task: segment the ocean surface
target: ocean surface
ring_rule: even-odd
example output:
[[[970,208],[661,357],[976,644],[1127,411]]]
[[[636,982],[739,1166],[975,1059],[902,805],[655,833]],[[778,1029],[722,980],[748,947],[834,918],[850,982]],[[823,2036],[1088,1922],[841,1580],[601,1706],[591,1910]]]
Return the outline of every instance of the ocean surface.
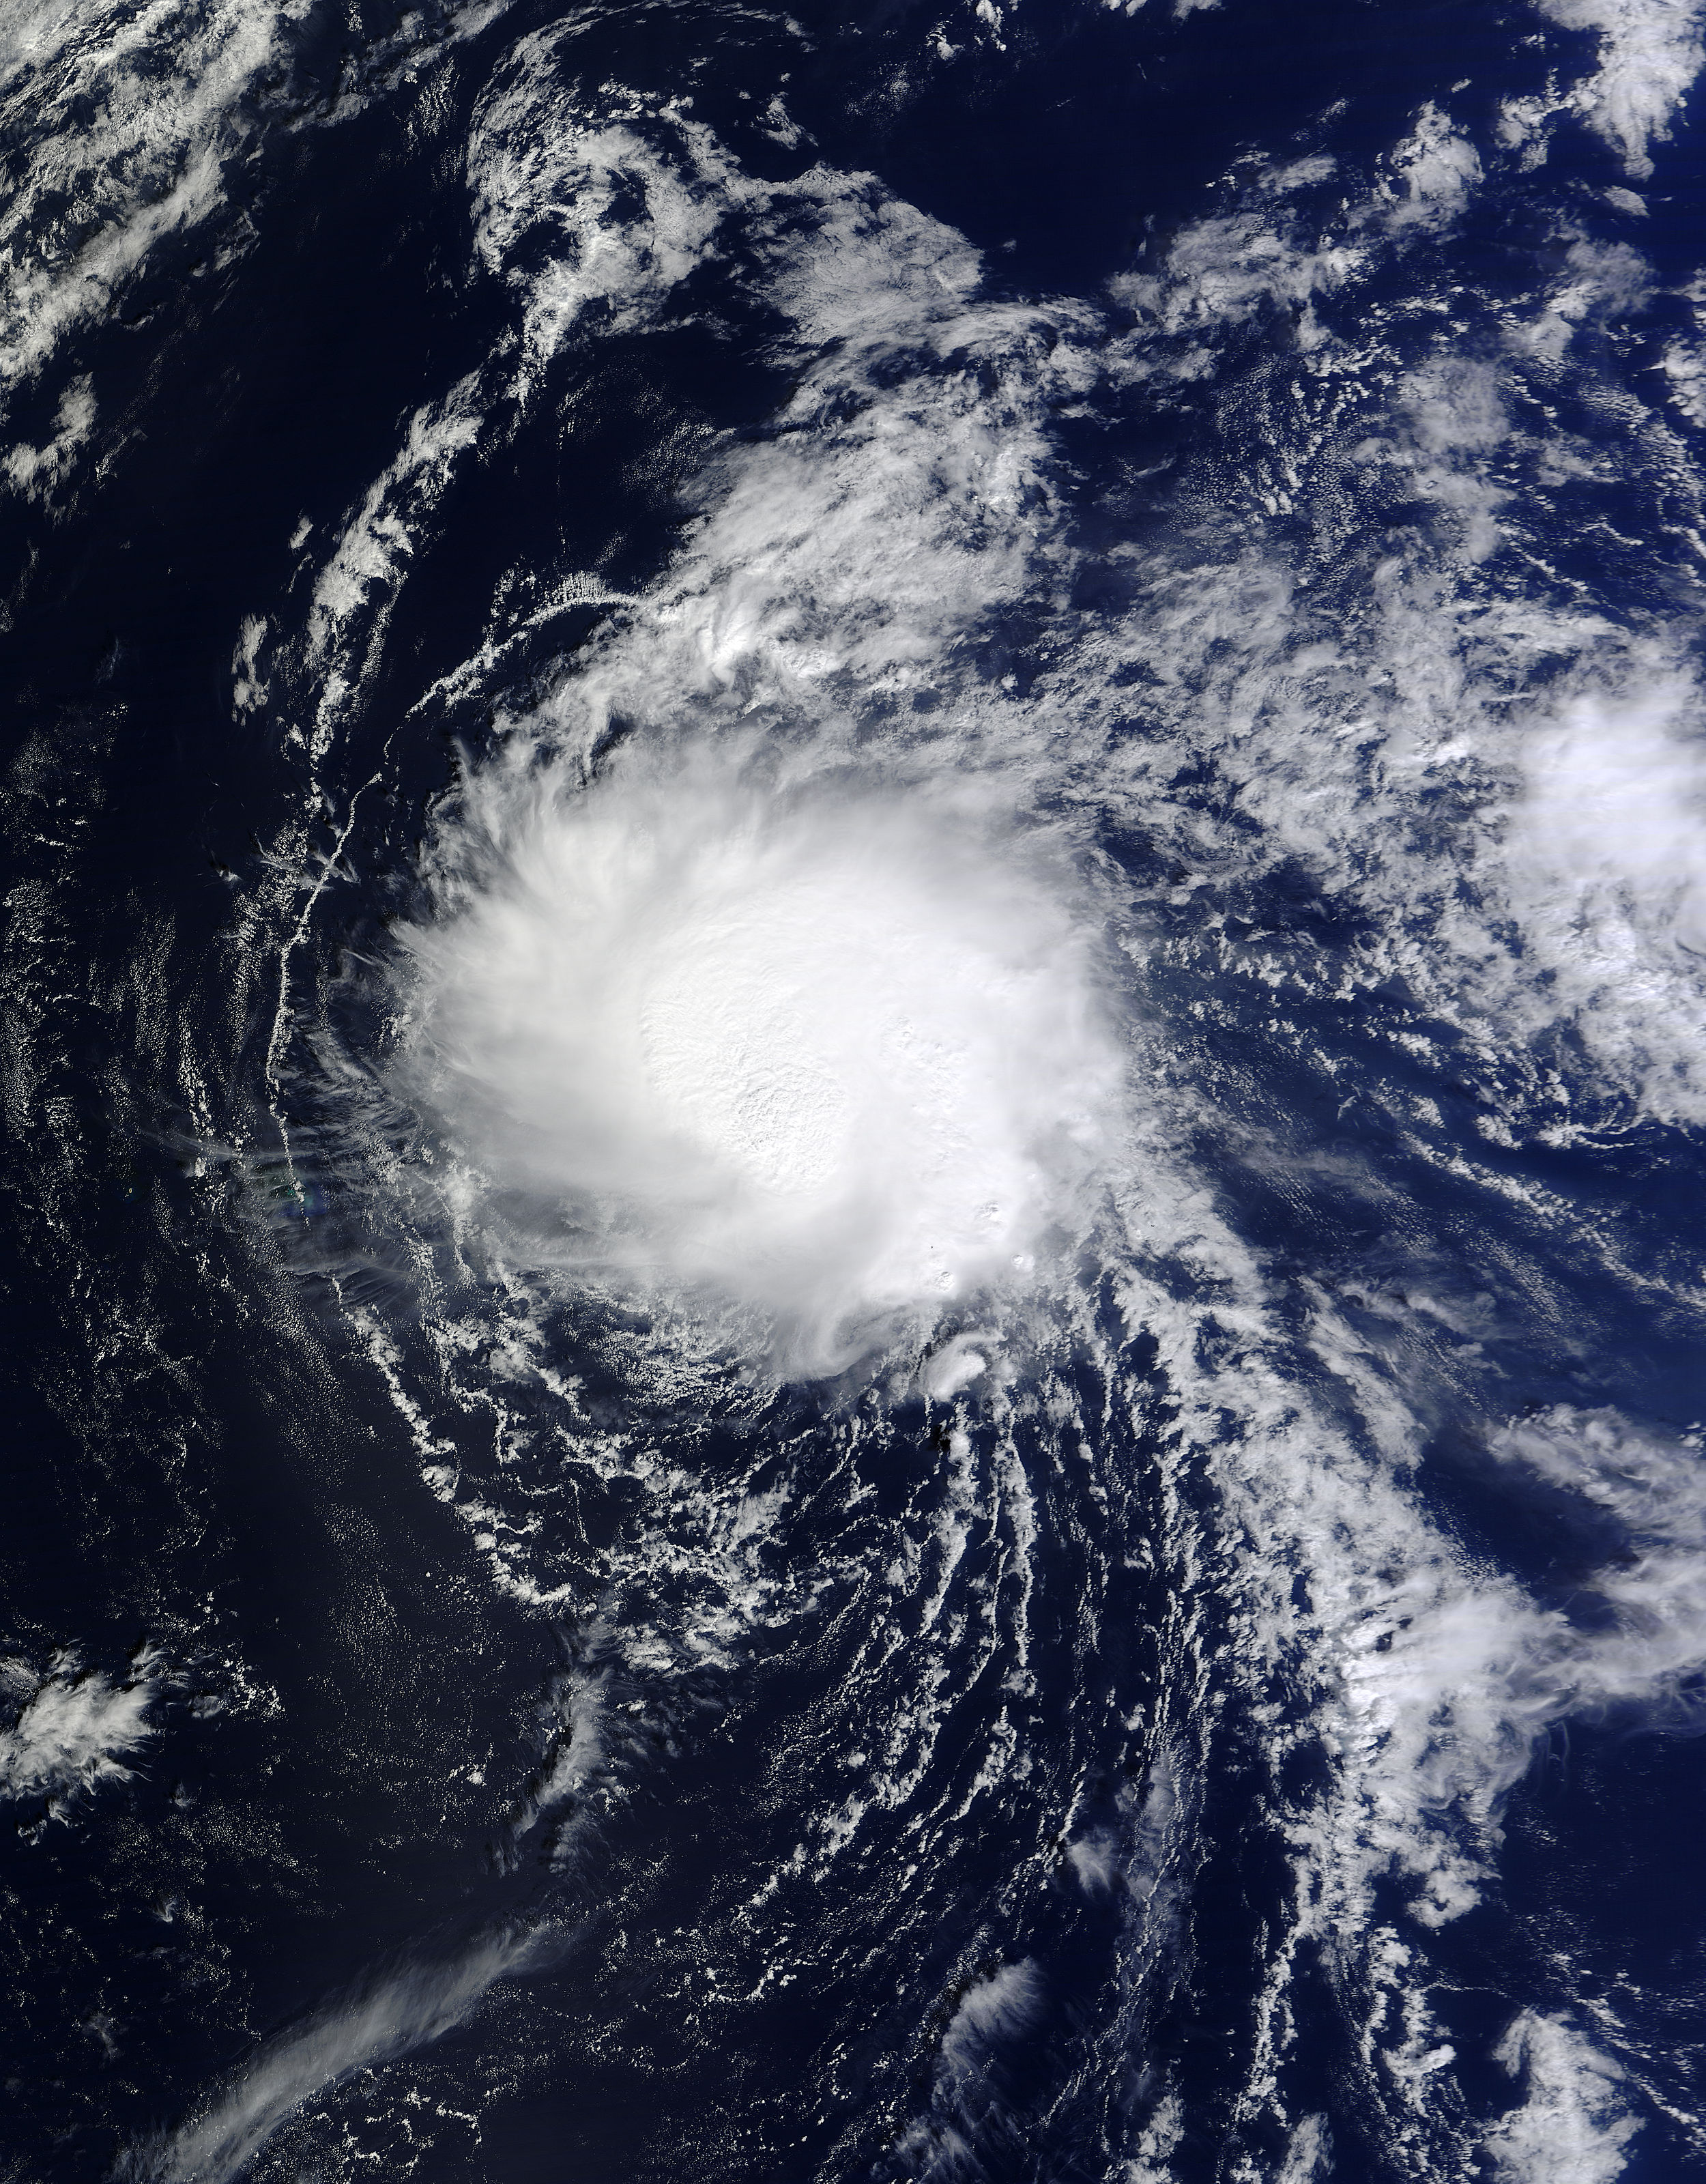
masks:
[[[2,2184],[1664,2184],[1706,2174],[1706,252],[1694,0],[5,0],[0,26],[0,2158]]]

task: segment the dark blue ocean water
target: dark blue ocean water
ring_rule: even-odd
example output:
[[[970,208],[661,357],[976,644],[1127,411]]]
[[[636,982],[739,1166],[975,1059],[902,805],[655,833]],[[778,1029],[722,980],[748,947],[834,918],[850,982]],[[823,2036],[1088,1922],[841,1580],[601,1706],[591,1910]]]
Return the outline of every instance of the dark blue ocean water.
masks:
[[[1157,2184],[1664,2180],[1703,2173],[1706,1203],[1706,723],[1698,673],[1706,287],[1693,96],[1701,24],[1681,0],[1559,0],[1556,7],[963,4],[946,8],[14,3],[0,31],[7,188],[0,241],[3,1518],[0,1524],[0,2178],[604,2184],[923,2178]]]

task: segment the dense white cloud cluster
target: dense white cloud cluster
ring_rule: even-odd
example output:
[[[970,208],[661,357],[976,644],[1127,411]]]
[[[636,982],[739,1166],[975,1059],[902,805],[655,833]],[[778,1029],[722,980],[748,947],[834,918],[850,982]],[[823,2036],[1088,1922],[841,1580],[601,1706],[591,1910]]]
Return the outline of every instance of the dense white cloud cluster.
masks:
[[[1543,12],[1567,27],[1597,33],[1600,42],[1599,68],[1578,89],[1573,101],[1622,156],[1630,174],[1640,177],[1652,173],[1651,147],[1668,136],[1675,112],[1699,73],[1703,60],[1702,15],[1696,0],[1539,0]]]
[[[1491,2134],[1488,2148],[1502,2184],[1608,2184],[1625,2170],[1629,2145],[1642,2127],[1622,2098],[1623,2073],[1565,2020],[1528,2009],[1515,2018],[1495,2050],[1497,2059],[1522,2083],[1523,2100]]]
[[[553,770],[497,767],[472,783],[459,830],[442,844],[453,913],[406,938],[417,976],[410,1066],[421,1089],[490,1188],[522,1190],[542,1201],[533,1249],[573,1265],[733,1296],[774,1317],[790,1356],[815,1370],[847,1362],[889,1314],[1025,1277],[1050,1220],[1071,1209],[1119,1102],[1120,1061],[1097,1000],[1092,951],[1068,905],[1059,853],[950,797],[910,800],[836,771],[786,789],[714,758],[661,766],[630,749],[583,788]]]
[[[137,1661],[130,1680],[117,1684],[98,1669],[82,1670],[73,1655],[58,1656],[45,1673],[38,1675],[21,1662],[0,1662],[0,1694],[11,1702],[11,1724],[0,1731],[0,1799],[64,1798],[104,1780],[126,1779],[131,1770],[126,1763],[157,1731],[147,1717],[161,1689],[158,1656],[147,1652]]]

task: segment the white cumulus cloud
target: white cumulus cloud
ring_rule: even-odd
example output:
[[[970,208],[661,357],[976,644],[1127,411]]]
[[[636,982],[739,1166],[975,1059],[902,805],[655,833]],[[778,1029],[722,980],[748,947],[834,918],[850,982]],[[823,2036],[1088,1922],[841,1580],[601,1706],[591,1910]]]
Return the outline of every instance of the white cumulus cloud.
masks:
[[[17,1710],[9,1727],[0,1732],[0,1800],[68,1796],[105,1780],[127,1778],[131,1770],[124,1762],[157,1732],[146,1717],[159,1691],[158,1657],[150,1652],[138,1659],[131,1682],[117,1685],[99,1669],[80,1674],[74,1656],[63,1652],[40,1677],[19,1663],[0,1663],[0,1686],[8,1690]]]

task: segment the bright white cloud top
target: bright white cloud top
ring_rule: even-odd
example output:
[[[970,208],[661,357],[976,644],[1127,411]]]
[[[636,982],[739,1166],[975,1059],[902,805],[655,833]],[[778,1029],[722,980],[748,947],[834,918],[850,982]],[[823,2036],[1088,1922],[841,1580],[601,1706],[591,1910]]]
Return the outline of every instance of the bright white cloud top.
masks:
[[[629,753],[584,789],[558,772],[493,771],[475,781],[440,883],[446,915],[406,936],[419,980],[410,1058],[417,1084],[490,1190],[523,1195],[540,1250],[668,1287],[701,1289],[761,1309],[797,1366],[821,1372],[847,1362],[886,1316],[1025,1276],[1052,1224],[1076,1204],[1119,1092],[1120,1059],[1097,1004],[1092,947],[1059,851],[969,811],[903,800],[837,775],[781,791],[721,763],[659,766]]]

